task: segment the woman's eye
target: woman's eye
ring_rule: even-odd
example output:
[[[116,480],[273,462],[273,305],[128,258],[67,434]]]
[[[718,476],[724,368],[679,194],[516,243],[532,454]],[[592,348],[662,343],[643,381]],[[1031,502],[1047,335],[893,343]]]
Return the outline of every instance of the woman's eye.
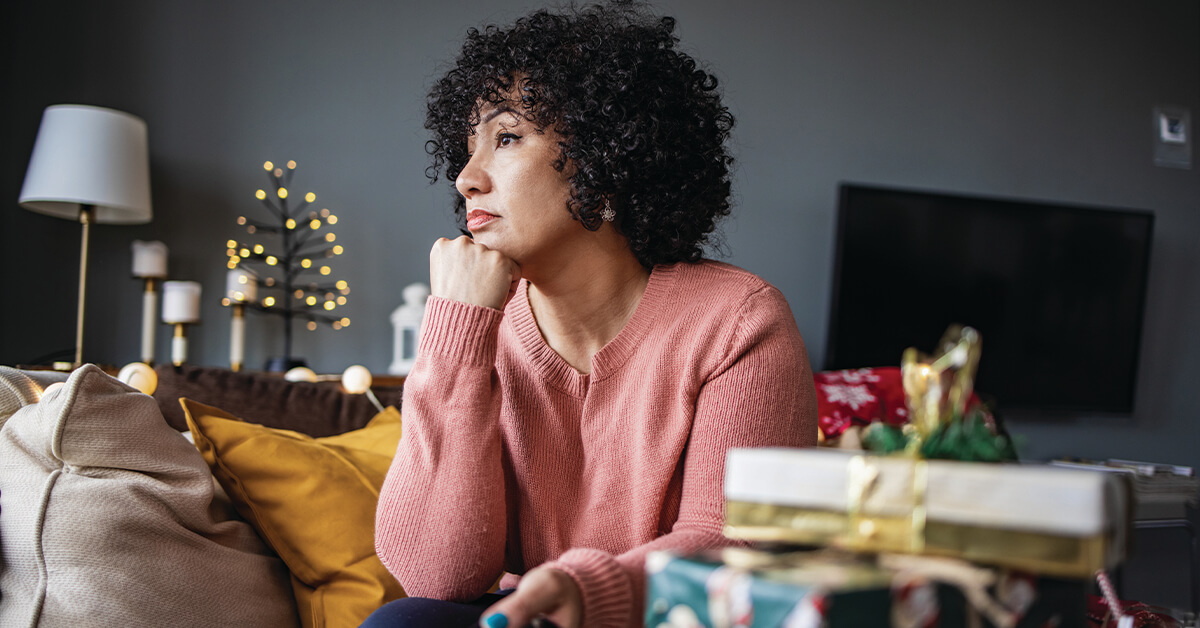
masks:
[[[497,135],[497,145],[501,147],[507,146],[519,139],[521,137],[513,133],[503,132]]]

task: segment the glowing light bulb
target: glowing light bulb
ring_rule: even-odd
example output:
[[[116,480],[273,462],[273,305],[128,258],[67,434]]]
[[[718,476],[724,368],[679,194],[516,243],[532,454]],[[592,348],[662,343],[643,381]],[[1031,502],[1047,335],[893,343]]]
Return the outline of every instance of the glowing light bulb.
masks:
[[[264,245],[258,244],[257,243],[254,247],[254,253],[257,254],[262,254],[265,250],[263,246]]]
[[[287,167],[290,169],[295,169],[296,167],[296,162],[293,160],[289,160],[288,164],[287,162]]]
[[[237,255],[237,251],[235,249],[229,248],[231,249],[227,249],[227,256],[232,257]]]
[[[258,200],[264,200],[266,197],[266,193],[264,190],[260,189],[256,191],[255,195]]]
[[[238,275],[238,283],[242,284],[246,284],[248,280],[247,276],[245,275]]]
[[[342,246],[340,245],[336,245],[332,248],[332,252],[336,255],[340,255],[342,254],[344,250]]]
[[[233,262],[232,260],[227,263],[227,267],[232,270],[233,269],[237,267],[237,262]]]
[[[304,295],[304,294],[303,290],[299,289],[297,289],[293,294],[296,299],[302,299]]]
[[[317,328],[317,323],[314,321],[309,321],[307,324],[307,329],[310,331],[315,331]]]
[[[237,218],[237,225],[244,225],[248,222],[244,215]],[[230,246],[236,246],[236,242],[230,240]]]
[[[268,171],[268,172],[272,170],[274,167],[273,163],[270,161],[266,161],[264,164],[264,170]]]
[[[227,248],[232,249],[236,247],[238,243],[236,241],[232,240],[228,240],[227,243]]]
[[[243,301],[245,300],[245,296],[243,292],[239,291],[235,291],[233,295],[236,300],[239,301]]]
[[[281,186],[277,191],[278,197],[282,199],[286,199],[288,195],[287,189]]]
[[[223,299],[222,297],[222,304],[223,306],[227,306],[231,305],[231,301],[228,297],[224,297]]]
[[[336,234],[332,233],[327,233],[324,239],[328,242],[334,242],[336,239]]]
[[[331,272],[331,268],[327,266],[322,266],[320,269],[320,273],[323,275],[329,275]]]
[[[343,318],[340,321],[343,326],[349,326],[350,324],[350,319],[347,317]]]
[[[347,288],[348,286],[347,282],[344,280],[338,280],[335,285],[339,290],[343,290]]]
[[[340,321],[336,321],[332,323],[332,327],[336,330],[340,330],[342,327]]]
[[[268,256],[265,261],[268,265],[272,265],[272,266],[276,265],[278,261],[276,257],[274,256]]]
[[[301,260],[300,264],[303,268],[307,268],[311,267],[312,263],[310,259],[305,258]]]
[[[324,309],[329,310],[333,310],[335,307],[335,303],[331,301],[328,301],[324,302]]]
[[[320,228],[322,223],[319,219],[314,219],[310,221],[309,225],[312,230],[316,230]]]
[[[316,196],[314,193],[310,192],[305,195],[305,201],[310,203],[314,201],[315,201]]]
[[[267,307],[272,307],[275,303],[275,298],[271,296],[268,296],[263,299],[263,305]]]
[[[338,296],[336,299],[337,304],[340,305],[345,305],[347,301],[346,297],[344,296]]]
[[[305,300],[306,304],[310,306],[311,306],[315,305],[317,300],[315,296],[310,295]]]
[[[296,224],[295,220],[290,218],[286,221],[286,225],[287,229],[291,230],[295,228]]]
[[[230,262],[236,264],[238,263],[242,260],[239,256],[235,255],[230,257]]]
[[[332,215],[327,216],[326,221],[330,224],[336,224],[337,222],[337,218],[336,216],[331,214]]]
[[[250,256],[250,250],[247,248],[242,248],[239,253],[241,257],[245,258]]]

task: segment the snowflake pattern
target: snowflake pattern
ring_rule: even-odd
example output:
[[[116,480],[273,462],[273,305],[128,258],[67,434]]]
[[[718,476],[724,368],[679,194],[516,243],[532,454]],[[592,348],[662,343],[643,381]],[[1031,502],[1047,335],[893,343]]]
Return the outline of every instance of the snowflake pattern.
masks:
[[[856,411],[861,407],[876,401],[876,397],[872,394],[866,385],[856,385],[824,384],[822,387],[829,402],[846,404]]]
[[[843,370],[839,372],[841,378],[845,383],[850,384],[875,383],[881,380],[880,376],[876,373],[876,369],[870,368],[865,368],[854,370]]]

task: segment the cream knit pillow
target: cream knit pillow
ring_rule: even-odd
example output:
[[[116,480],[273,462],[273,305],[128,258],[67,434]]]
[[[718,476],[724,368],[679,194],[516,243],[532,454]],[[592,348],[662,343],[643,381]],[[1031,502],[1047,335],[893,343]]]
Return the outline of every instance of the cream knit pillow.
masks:
[[[298,623],[287,572],[245,522],[224,519],[213,506],[213,478],[198,451],[166,423],[153,400],[89,365],[72,372],[65,385],[33,402],[10,372],[0,373],[0,416],[11,413],[0,429],[0,626],[26,627],[45,626],[294,626]],[[25,403],[15,413],[1,404]]]
[[[0,427],[1,429],[9,417],[23,406],[36,403],[41,397],[42,391],[49,385],[56,382],[66,381],[68,373],[53,371],[23,371],[0,365]]]

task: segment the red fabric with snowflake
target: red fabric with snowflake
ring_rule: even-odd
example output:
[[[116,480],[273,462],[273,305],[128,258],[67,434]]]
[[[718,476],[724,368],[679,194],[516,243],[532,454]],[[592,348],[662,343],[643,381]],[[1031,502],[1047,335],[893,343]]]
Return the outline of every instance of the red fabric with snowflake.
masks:
[[[873,367],[869,368],[815,372],[814,377],[817,395],[819,426],[825,438],[837,438],[852,425],[864,426],[876,422],[883,422],[890,425],[900,426],[908,422],[909,416],[899,367]],[[984,410],[985,418],[994,429],[994,418],[973,391],[968,402],[968,411],[977,408]]]
[[[836,438],[852,425],[866,425],[877,421],[899,426],[908,421],[908,411],[906,406],[899,367],[877,367],[848,370],[818,372],[814,374],[817,395],[819,426],[826,438]]]

